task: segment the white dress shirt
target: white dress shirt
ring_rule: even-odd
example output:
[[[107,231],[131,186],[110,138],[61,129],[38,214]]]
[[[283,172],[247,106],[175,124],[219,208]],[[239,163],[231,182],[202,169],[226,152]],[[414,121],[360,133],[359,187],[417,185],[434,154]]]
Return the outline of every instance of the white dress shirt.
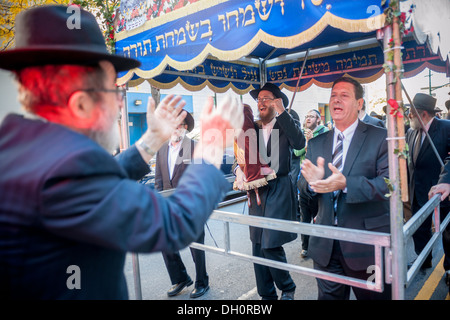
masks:
[[[343,155],[342,164],[343,162],[342,169],[345,165],[345,162],[347,153],[354,134],[356,129],[358,125],[358,119],[346,129],[342,132],[343,136],[344,136],[343,145]],[[333,149],[331,150],[334,150],[337,143],[338,136],[341,131],[335,127],[334,130],[333,145]],[[342,192],[346,193],[347,189],[346,187]]]
[[[347,153],[358,123],[358,119],[346,129],[345,129],[342,133],[344,137],[343,144],[343,165],[345,165],[345,161]],[[331,150],[334,150],[337,143],[338,134],[342,132],[341,131],[335,127],[334,130],[333,145],[333,149]]]
[[[262,124],[263,133],[264,143],[265,141],[265,145],[267,148],[267,144],[273,128],[276,121],[276,117],[275,117],[267,124]]]
[[[182,143],[181,144],[182,140],[181,139],[174,147],[171,142],[169,143],[168,154],[168,160],[169,178],[172,179],[174,168],[178,158]]]

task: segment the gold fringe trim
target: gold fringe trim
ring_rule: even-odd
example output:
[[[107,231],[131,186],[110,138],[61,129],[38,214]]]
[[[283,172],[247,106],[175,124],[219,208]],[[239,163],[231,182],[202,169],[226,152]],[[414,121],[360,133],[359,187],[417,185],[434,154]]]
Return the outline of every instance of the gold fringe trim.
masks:
[[[186,90],[191,91],[199,91],[207,87],[213,91],[217,93],[225,93],[231,88],[235,93],[239,95],[243,95],[256,88],[252,85],[249,85],[249,87],[245,89],[238,89],[231,83],[232,79],[230,79],[230,83],[224,87],[216,87],[208,80],[203,81],[203,83],[199,85],[191,85],[185,82],[182,78],[179,77],[173,81],[169,83],[165,83],[159,82],[153,79],[147,79],[148,82],[155,87],[161,89],[170,89],[174,87],[179,84],[183,86]]]
[[[272,173],[262,178],[249,182],[244,182],[243,189],[239,189],[235,180],[233,184],[233,189],[236,190],[243,191],[247,191],[262,187],[268,184],[268,181],[272,180],[276,178],[276,173]]]

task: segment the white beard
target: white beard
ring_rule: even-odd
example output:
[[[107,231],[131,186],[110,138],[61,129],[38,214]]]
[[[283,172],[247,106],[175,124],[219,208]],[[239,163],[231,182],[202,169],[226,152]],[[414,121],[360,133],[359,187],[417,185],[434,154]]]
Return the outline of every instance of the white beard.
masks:
[[[414,117],[416,118],[414,118],[410,120],[410,125],[411,129],[416,130],[417,130],[421,128],[418,118]]]
[[[186,131],[184,129],[183,132],[178,132],[178,130],[174,132],[171,136],[170,140],[172,143],[176,143],[182,140],[185,136]]]
[[[111,154],[114,154],[117,149],[120,145],[120,135],[119,128],[116,115],[112,114],[112,112],[108,113],[108,111],[104,110],[102,115],[98,121],[93,127],[87,134],[89,137],[95,141]]]

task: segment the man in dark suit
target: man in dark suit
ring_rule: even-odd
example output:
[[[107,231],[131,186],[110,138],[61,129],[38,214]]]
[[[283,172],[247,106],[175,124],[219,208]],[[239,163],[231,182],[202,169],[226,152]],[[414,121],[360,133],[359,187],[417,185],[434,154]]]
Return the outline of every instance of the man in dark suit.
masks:
[[[296,192],[289,176],[292,152],[290,148],[299,149],[304,148],[305,140],[300,128],[284,108],[288,106],[289,101],[286,95],[274,84],[266,83],[262,88],[250,91],[250,95],[257,101],[260,120],[255,128],[258,135],[260,157],[264,157],[271,168],[275,171],[277,178],[268,181],[268,185],[259,188],[259,194],[261,201],[261,205],[256,205],[257,201],[255,193],[251,192],[250,197],[252,205],[249,209],[249,214],[257,216],[288,220],[296,220],[297,205],[296,198]],[[293,300],[296,287],[288,271],[273,268],[257,264],[254,265],[258,294],[264,299],[278,299],[275,284],[282,292],[281,300]],[[295,239],[297,234],[261,228],[250,227],[250,238],[252,242],[253,255],[278,261],[286,262],[285,252],[282,245]],[[245,179],[241,168],[235,170],[238,184]]]
[[[373,117],[366,113],[366,107],[365,100],[364,100],[362,109],[359,112],[358,116],[360,120],[366,123],[371,124],[375,126],[379,126],[380,127],[385,128],[384,122],[380,119]]]
[[[67,20],[72,17],[68,6],[38,6],[20,13],[16,19],[16,49],[0,52],[0,67],[14,72],[18,81],[26,116],[11,114],[6,117],[0,127],[0,266],[0,300],[20,299],[128,299],[128,292],[124,272],[126,252],[150,252],[180,250],[199,237],[210,214],[229,188],[229,184],[219,169],[222,161],[223,139],[200,140],[193,156],[194,164],[186,170],[178,186],[178,192],[169,198],[164,198],[152,189],[135,182],[149,171],[148,162],[186,116],[181,98],[170,95],[163,99],[156,109],[153,99],[149,100],[147,115],[148,129],[136,144],[121,154],[119,159],[112,158],[111,153],[116,147],[117,121],[123,102],[123,93],[115,85],[118,71],[125,71],[140,66],[137,60],[109,54],[105,45],[103,35],[94,16],[86,11],[78,8],[80,29],[67,29]],[[242,105],[237,101],[221,104],[213,110],[213,102],[210,98],[202,114],[202,124],[215,128],[222,134],[242,126]],[[216,153],[202,152],[212,148]]]
[[[358,113],[363,103],[363,88],[358,82],[350,78],[344,77],[336,80],[333,84],[329,105],[335,128],[312,139],[308,143],[307,158],[303,161],[299,189],[303,192],[308,193],[318,201],[318,212],[316,218],[316,224],[382,232],[390,232],[389,202],[385,195],[389,192],[384,179],[388,177],[388,152],[386,140],[387,133],[385,129],[366,124],[358,119]],[[311,236],[309,243],[309,255],[314,261],[314,268],[316,269],[363,279],[368,279],[367,267],[374,265],[374,247],[356,243]],[[349,299],[350,288],[345,285],[317,278],[319,299]],[[389,285],[382,294],[359,288],[352,288],[357,299],[390,299]]]
[[[449,199],[450,191],[450,157],[447,157],[445,165],[442,169],[438,183],[431,188],[429,192],[429,198],[432,198],[436,194],[441,194],[441,201],[446,201]],[[446,283],[449,288],[449,294],[450,292],[450,262],[448,256],[450,253],[450,223],[444,231],[442,236],[443,246],[445,257],[443,265],[445,272]],[[447,211],[444,215],[441,210],[441,222],[449,212]]]
[[[436,118],[435,113],[436,99],[429,95],[421,93],[417,93],[413,100],[416,111],[412,108],[409,115],[411,128],[406,135],[406,141],[409,146],[408,176],[409,178],[409,199],[413,216],[428,200],[428,192],[433,185],[437,184],[442,168],[440,162],[432,148],[429,140],[420,124],[418,117],[420,117],[438,153],[441,160],[444,161],[450,152],[450,121]],[[430,215],[419,228],[413,236],[416,253],[419,254],[423,249],[432,236],[431,228],[432,224],[432,216]],[[450,202],[446,200],[440,203],[440,211],[442,215],[446,215],[450,208]],[[432,256],[431,252],[421,267],[423,269],[432,267]],[[446,264],[450,266],[450,251],[445,256]]]
[[[188,113],[184,121],[172,135],[168,143],[163,145],[156,155],[155,176],[155,188],[160,191],[176,188],[180,179],[187,168],[192,158],[195,142],[186,136],[186,132],[191,132],[195,125],[192,115]],[[173,297],[182,291],[185,287],[190,286],[193,282],[189,275],[178,251],[174,252],[162,252],[165,264],[168,271],[172,286],[167,293],[169,297]],[[195,287],[189,297],[196,298],[201,296],[207,292],[209,288],[209,282],[206,270],[205,251],[190,248],[195,265],[196,271],[196,276]],[[204,231],[196,242],[204,244]]]

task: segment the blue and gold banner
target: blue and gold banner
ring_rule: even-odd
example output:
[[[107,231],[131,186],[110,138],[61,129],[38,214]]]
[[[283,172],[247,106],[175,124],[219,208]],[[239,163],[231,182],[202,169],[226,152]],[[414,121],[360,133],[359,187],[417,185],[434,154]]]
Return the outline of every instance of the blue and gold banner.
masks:
[[[141,27],[128,31],[119,32],[116,36],[116,54],[139,59],[143,65],[139,68],[119,75],[119,84],[136,78],[151,79],[161,74],[168,66],[179,71],[191,70],[202,63],[210,56],[222,61],[232,61],[251,54],[257,54],[267,48],[294,49],[314,39],[327,28],[342,31],[341,33],[334,32],[332,37],[321,37],[322,42],[315,45],[339,42],[335,35],[355,33],[361,34],[371,32],[384,26],[384,17],[380,0],[360,0],[356,1],[326,0],[202,0],[144,23]]]
[[[374,81],[384,74],[384,55],[383,50],[380,45],[375,44],[371,47],[324,56],[317,58],[311,58],[307,60],[299,86],[300,91],[305,90],[313,84],[325,88],[329,88],[336,79],[346,74],[357,79],[362,83],[369,83]],[[404,71],[404,77],[408,78],[414,76],[426,68],[430,69],[437,72],[445,72],[445,62],[441,61],[438,56],[433,54],[425,45],[418,45],[414,40],[403,43],[402,55]],[[302,61],[274,65],[267,68],[267,81],[275,83],[291,91],[295,90],[298,78],[302,65]]]

